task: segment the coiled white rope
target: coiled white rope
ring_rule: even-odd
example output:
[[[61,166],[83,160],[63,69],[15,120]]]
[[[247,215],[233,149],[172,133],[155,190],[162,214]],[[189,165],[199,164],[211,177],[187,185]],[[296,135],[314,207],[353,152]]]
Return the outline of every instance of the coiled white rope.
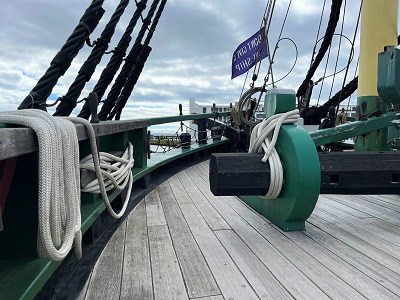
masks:
[[[80,198],[79,183],[80,179],[79,170],[79,150],[75,126],[67,120],[62,118],[54,118],[44,111],[32,109],[0,113],[0,122],[10,124],[22,125],[31,128],[36,132],[39,148],[39,162],[38,166],[39,172],[38,209],[38,256],[60,261],[69,253],[75,241],[75,250],[77,257],[81,258],[81,241],[82,237],[81,230]]]
[[[73,117],[69,118],[53,117],[41,110],[31,109],[7,112],[0,112],[0,123],[20,125],[31,128],[36,132],[39,149],[39,158],[38,169],[39,173],[38,204],[38,244],[37,248],[39,256],[57,261],[63,260],[70,251],[74,244],[77,258],[82,257],[82,248],[81,217],[80,206],[81,202],[79,148],[75,125],[71,122],[85,125],[89,137],[93,155],[84,159],[81,168],[92,170],[96,173],[98,189],[95,188],[93,182],[89,184],[88,191],[96,193],[100,190],[107,209],[114,218],[120,218],[125,212],[130,196],[133,180],[131,169],[133,165],[133,148],[130,143],[121,158],[100,151],[101,162],[97,148],[95,135],[92,125],[86,120]],[[129,189],[122,209],[118,214],[113,211],[106,192],[114,187],[120,190],[124,189],[129,182]],[[104,183],[102,177],[106,178]]]
[[[68,119],[76,123],[82,124],[86,126],[90,142],[92,153],[84,158],[80,162],[80,168],[89,170],[96,173],[97,179],[94,180],[85,185],[80,191],[101,194],[105,205],[112,218],[120,218],[126,210],[129,200],[133,183],[133,178],[131,170],[134,164],[133,153],[133,147],[131,143],[128,143],[128,146],[121,158],[108,153],[97,151],[96,137],[92,125],[86,119],[69,117]],[[126,197],[123,203],[123,206],[119,213],[116,213],[111,206],[107,193],[111,189],[123,190],[128,183],[128,188]]]
[[[249,153],[260,153],[264,152],[264,155],[262,159],[263,163],[268,161],[270,168],[270,186],[268,192],[264,197],[268,199],[274,199],[278,197],[282,188],[283,182],[283,170],[281,161],[275,147],[281,125],[284,124],[294,124],[300,118],[298,109],[288,112],[274,115],[258,124],[253,129],[250,139]]]

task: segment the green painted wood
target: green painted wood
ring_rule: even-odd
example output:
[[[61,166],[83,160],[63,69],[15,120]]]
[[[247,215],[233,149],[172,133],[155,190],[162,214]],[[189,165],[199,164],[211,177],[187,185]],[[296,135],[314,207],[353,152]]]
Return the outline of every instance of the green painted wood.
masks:
[[[24,221],[31,220],[27,222],[22,222],[27,226],[17,227],[18,231],[10,234],[6,243],[3,238],[5,233],[9,234],[8,230],[0,232],[0,249],[6,245],[16,248],[15,241],[19,236],[21,241],[18,246],[22,252],[12,259],[0,259],[0,299],[32,299],[57,268],[61,262],[55,262],[44,259],[40,259],[36,257],[36,241],[37,225],[33,226],[31,224],[37,224],[37,201],[32,201],[32,191],[28,189],[18,189],[18,193],[25,193],[23,198],[22,195],[17,196],[36,207],[25,206],[27,214],[23,217]],[[163,155],[153,155],[144,167],[132,169],[135,181],[164,165],[175,160],[195,153],[201,151],[228,143],[229,139],[223,138],[220,140],[211,141],[207,144],[195,145],[188,149],[175,149]],[[84,234],[93,223],[106,208],[100,195],[94,195],[83,192],[82,197],[81,211],[82,221],[81,229]],[[102,151],[123,150],[118,148],[125,144],[133,137],[137,137],[138,128],[128,134],[122,133],[112,137],[102,137],[100,140],[100,147]],[[6,229],[9,223],[22,218],[15,214],[4,214],[7,219],[5,227]],[[31,157],[35,154],[29,154],[25,160],[20,158],[19,160],[25,169],[28,163],[26,159],[35,165],[36,160]],[[84,140],[79,144],[83,154],[89,151],[89,146]],[[120,191],[110,191],[108,194],[111,202],[120,194]],[[8,250],[5,252],[14,255],[21,252],[13,252]],[[146,128],[140,129],[143,134],[147,132]],[[15,205],[20,206],[20,202],[12,201]],[[6,208],[9,209],[9,203]],[[23,256],[29,256],[25,259]]]
[[[348,123],[332,128],[320,130],[313,132],[309,133],[316,146],[323,145],[353,137],[372,132],[382,128],[382,133],[385,128],[395,125],[391,123],[396,117],[396,113],[392,112],[384,114],[380,117],[373,117],[365,121],[359,121]],[[359,137],[358,140],[360,141],[363,137]]]
[[[281,159],[284,170],[284,185],[278,198],[270,200],[262,198],[258,196],[253,197],[251,196],[240,198],[275,224],[280,228],[285,231],[301,230],[305,229],[305,222],[311,214],[316,204],[319,195],[321,175],[319,161],[317,152],[313,142],[307,132],[303,129],[295,125],[282,125],[276,146],[277,151]]]
[[[387,142],[388,132],[387,126],[383,127],[375,128],[367,132],[363,132],[369,135],[359,136],[357,138],[354,148],[355,151],[386,151],[390,150]],[[365,96],[363,97],[358,97],[357,101],[359,106],[360,104],[365,101],[367,102],[367,112],[373,111],[377,104],[375,104],[377,96]],[[382,104],[382,111],[385,112],[387,111],[387,105]],[[369,121],[375,119],[374,117],[368,120]],[[376,118],[378,121],[381,117]]]
[[[216,118],[230,115],[230,112],[215,112],[217,113],[198,114],[194,114],[178,116],[171,116],[155,118],[146,119],[149,123],[149,125],[155,125],[169,123],[181,121],[194,120],[198,120],[210,118]]]

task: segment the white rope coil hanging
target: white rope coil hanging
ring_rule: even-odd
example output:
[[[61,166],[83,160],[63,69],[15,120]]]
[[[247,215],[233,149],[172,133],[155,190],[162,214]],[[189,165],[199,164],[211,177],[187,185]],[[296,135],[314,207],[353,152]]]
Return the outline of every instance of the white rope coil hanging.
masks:
[[[267,119],[265,119],[254,127],[250,139],[249,153],[265,153],[262,159],[263,163],[268,161],[270,168],[270,186],[268,192],[264,197],[268,199],[274,199],[278,197],[281,191],[283,183],[283,170],[281,161],[275,147],[281,125],[284,124],[295,124],[299,118],[299,112],[297,109],[288,112],[274,115]]]
[[[96,173],[97,179],[88,184],[82,191],[86,191],[94,193],[101,193],[106,207],[114,218],[119,218],[124,214],[130,197],[133,180],[131,169],[133,165],[133,147],[130,143],[121,158],[102,152],[98,153],[95,134],[92,125],[86,120],[74,117],[67,118],[53,117],[41,110],[31,109],[7,112],[0,112],[0,123],[20,125],[34,129],[37,136],[39,149],[39,159],[38,168],[39,176],[38,199],[38,256],[58,261],[66,257],[74,245],[77,258],[82,256],[81,214],[80,209],[81,202],[80,175],[80,168],[92,170]],[[80,167],[79,156],[79,148],[75,125],[71,122],[82,124],[86,127],[90,141],[93,154],[83,159]],[[129,184],[127,196],[122,209],[117,215],[111,207],[107,192],[113,188],[120,190],[124,189]]]
[[[133,178],[131,170],[134,164],[133,153],[133,147],[131,143],[128,143],[128,146],[121,158],[108,153],[102,152],[98,152],[95,133],[91,123],[84,119],[76,117],[69,117],[68,119],[75,123],[83,124],[86,127],[91,147],[92,153],[81,160],[80,164],[80,168],[90,170],[96,173],[97,178],[86,185],[81,190],[82,192],[99,193],[101,194],[105,205],[108,211],[113,218],[120,218],[125,213],[129,200],[133,183]],[[111,206],[107,193],[111,189],[123,190],[128,183],[127,194],[122,208],[120,212],[116,213]]]
[[[81,241],[82,237],[81,230],[80,197],[79,184],[80,180],[79,169],[79,151],[75,125],[63,118],[54,118],[44,111],[31,109],[0,113],[0,123],[21,125],[32,128],[36,132],[39,148],[39,162],[38,167],[39,173],[38,208],[38,256],[58,261],[63,259],[69,252],[75,242],[75,251],[78,258],[82,256],[81,247]]]

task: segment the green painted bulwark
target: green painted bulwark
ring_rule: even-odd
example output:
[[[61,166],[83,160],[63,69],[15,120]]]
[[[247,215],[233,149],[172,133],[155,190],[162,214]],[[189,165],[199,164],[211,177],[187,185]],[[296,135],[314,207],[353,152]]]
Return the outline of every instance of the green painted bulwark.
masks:
[[[305,222],[311,214],[315,206],[318,199],[320,188],[320,166],[318,156],[313,141],[306,131],[299,127],[294,125],[283,125],[279,134],[276,148],[281,159],[284,170],[284,184],[281,193],[277,199],[264,199],[259,196],[255,196],[239,197],[254,209],[267,218],[281,229],[287,231],[301,230],[305,229]]]
[[[390,150],[387,142],[388,132],[388,128],[383,128],[357,137],[354,147],[355,151],[386,151]],[[358,97],[358,105],[362,105],[360,104],[364,101],[368,102],[367,103],[367,114],[375,110],[376,104],[376,96],[364,96],[362,97]],[[382,104],[382,109],[384,112],[388,109],[385,104]]]

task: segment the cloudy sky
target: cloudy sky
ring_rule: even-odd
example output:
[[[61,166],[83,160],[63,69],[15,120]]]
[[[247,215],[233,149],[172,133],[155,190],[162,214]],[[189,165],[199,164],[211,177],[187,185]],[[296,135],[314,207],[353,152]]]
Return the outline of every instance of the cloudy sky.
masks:
[[[263,0],[216,0],[212,1],[178,0],[169,0],[151,43],[153,50],[137,85],[122,115],[123,119],[177,114],[178,103],[183,103],[186,113],[188,109],[188,98],[195,98],[198,103],[207,104],[214,102],[218,105],[237,101],[244,83],[245,75],[230,80],[232,54],[236,47],[259,29],[267,1]],[[48,67],[51,60],[62,46],[77,24],[82,14],[91,1],[87,0],[2,0],[0,6],[0,107],[2,111],[16,109],[22,100],[31,90]],[[294,70],[288,77],[277,84],[278,87],[297,89],[303,80],[310,64],[312,51],[317,35],[318,25],[322,9],[323,0],[293,0],[283,36],[294,40],[298,49],[298,58]],[[285,40],[280,45],[274,60],[274,79],[279,79],[287,73],[295,61],[295,47]],[[91,49],[85,45],[66,74],[58,82],[49,101],[65,94]],[[274,13],[270,34],[270,43],[273,50],[289,0],[278,0]],[[343,26],[345,34],[352,40],[359,7],[359,0],[347,0],[346,16]],[[132,0],[126,11],[111,42],[109,49],[113,49],[117,43],[135,9],[135,1]],[[119,0],[106,0],[104,6],[106,11],[98,28],[91,36],[91,40],[95,40],[110,17]],[[110,56],[105,56],[92,79],[86,86],[82,94],[83,98],[91,91]],[[333,43],[326,75],[334,73],[339,37]],[[341,54],[338,63],[338,70],[346,65],[351,44],[343,40],[341,47]],[[330,96],[331,76],[324,84],[321,95],[322,103]],[[262,85],[268,67],[266,59],[261,67],[259,79],[255,85]],[[331,1],[327,0],[320,37],[325,31]],[[338,92],[342,84],[344,71],[336,77],[332,93]],[[357,52],[348,75],[350,81],[354,76],[358,56]],[[318,79],[324,74],[324,61],[313,79]],[[318,99],[320,84],[313,93],[314,102]],[[343,25],[339,24],[337,29],[338,33]],[[77,114],[81,105],[72,113]],[[141,27],[139,21],[135,33]],[[249,81],[244,87],[248,88]]]

